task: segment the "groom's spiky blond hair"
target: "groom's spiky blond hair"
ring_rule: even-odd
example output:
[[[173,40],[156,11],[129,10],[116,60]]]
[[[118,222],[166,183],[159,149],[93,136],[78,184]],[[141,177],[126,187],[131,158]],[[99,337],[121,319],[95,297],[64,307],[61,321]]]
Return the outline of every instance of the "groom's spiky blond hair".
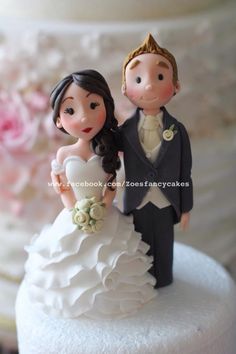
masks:
[[[142,54],[148,53],[161,55],[167,59],[171,64],[173,69],[173,82],[175,85],[178,80],[178,71],[176,61],[174,57],[167,49],[160,47],[150,33],[146,36],[146,37],[143,43],[137,48],[128,54],[124,61],[123,66],[123,84],[125,81],[125,75],[126,67],[131,60],[136,57]]]

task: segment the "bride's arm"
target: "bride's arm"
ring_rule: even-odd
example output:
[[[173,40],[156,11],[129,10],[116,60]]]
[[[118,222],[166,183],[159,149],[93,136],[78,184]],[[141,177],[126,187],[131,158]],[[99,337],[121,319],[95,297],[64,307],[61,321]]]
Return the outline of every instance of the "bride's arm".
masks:
[[[67,179],[65,173],[61,173],[63,174],[58,175],[59,179],[60,190],[60,194],[61,200],[65,208],[69,209],[73,208],[76,202],[76,199],[74,193],[70,184],[69,184]]]
[[[54,188],[57,193],[60,194],[61,199],[64,206],[64,207],[69,209],[73,208],[75,203],[76,203],[76,199],[72,188],[68,181],[65,173],[64,170],[57,173],[56,175],[54,171],[51,172],[51,176]],[[65,158],[65,153],[63,148],[60,148],[57,153],[56,160],[59,166],[62,166]]]

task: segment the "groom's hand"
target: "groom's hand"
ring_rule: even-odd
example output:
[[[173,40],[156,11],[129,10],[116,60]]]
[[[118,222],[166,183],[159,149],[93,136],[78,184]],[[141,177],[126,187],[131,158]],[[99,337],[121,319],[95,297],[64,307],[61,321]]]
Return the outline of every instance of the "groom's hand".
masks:
[[[182,213],[180,221],[180,227],[182,231],[186,231],[189,226],[190,216],[190,212],[185,212],[187,213]]]

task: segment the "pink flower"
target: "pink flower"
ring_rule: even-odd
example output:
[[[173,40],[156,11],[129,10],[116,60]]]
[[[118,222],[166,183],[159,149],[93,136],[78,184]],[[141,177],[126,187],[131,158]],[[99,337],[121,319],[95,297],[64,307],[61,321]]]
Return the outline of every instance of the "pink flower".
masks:
[[[0,96],[0,142],[2,147],[9,151],[19,152],[26,151],[30,150],[34,144],[37,135],[39,122],[36,118],[30,116],[30,112],[19,94],[15,93],[10,96],[2,94]]]
[[[39,112],[46,112],[49,106],[49,96],[44,93],[43,91],[38,90],[36,91],[32,91],[28,92],[25,96],[25,101],[32,111]]]

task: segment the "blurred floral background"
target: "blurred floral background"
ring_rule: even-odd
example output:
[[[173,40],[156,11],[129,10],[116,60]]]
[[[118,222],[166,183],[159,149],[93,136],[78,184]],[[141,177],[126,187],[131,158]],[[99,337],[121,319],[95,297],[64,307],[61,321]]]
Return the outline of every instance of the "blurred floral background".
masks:
[[[122,63],[126,54],[139,45],[149,31],[159,43],[175,54],[179,68],[181,91],[168,106],[169,111],[187,126],[192,141],[195,202],[190,228],[184,235],[176,227],[176,239],[202,250],[222,263],[236,278],[236,189],[235,185],[236,169],[236,96],[236,42],[235,1],[193,1],[188,4],[183,0],[165,2],[148,0],[148,4],[131,0],[126,2],[126,12],[120,3],[105,0],[102,6],[94,0],[87,4],[80,1],[71,1],[69,7],[66,1],[35,1],[34,6],[28,1],[0,0],[0,162],[1,166],[0,185],[0,340],[5,353],[17,350],[14,316],[14,302],[17,290],[24,273],[23,267],[25,259],[24,245],[47,223],[51,222],[61,207],[61,203],[50,184],[50,164],[59,146],[69,143],[70,137],[58,131],[52,122],[49,98],[50,90],[60,78],[73,71],[88,68],[97,69],[106,77],[115,99],[117,116],[121,122],[133,111],[133,107],[120,92]]]

